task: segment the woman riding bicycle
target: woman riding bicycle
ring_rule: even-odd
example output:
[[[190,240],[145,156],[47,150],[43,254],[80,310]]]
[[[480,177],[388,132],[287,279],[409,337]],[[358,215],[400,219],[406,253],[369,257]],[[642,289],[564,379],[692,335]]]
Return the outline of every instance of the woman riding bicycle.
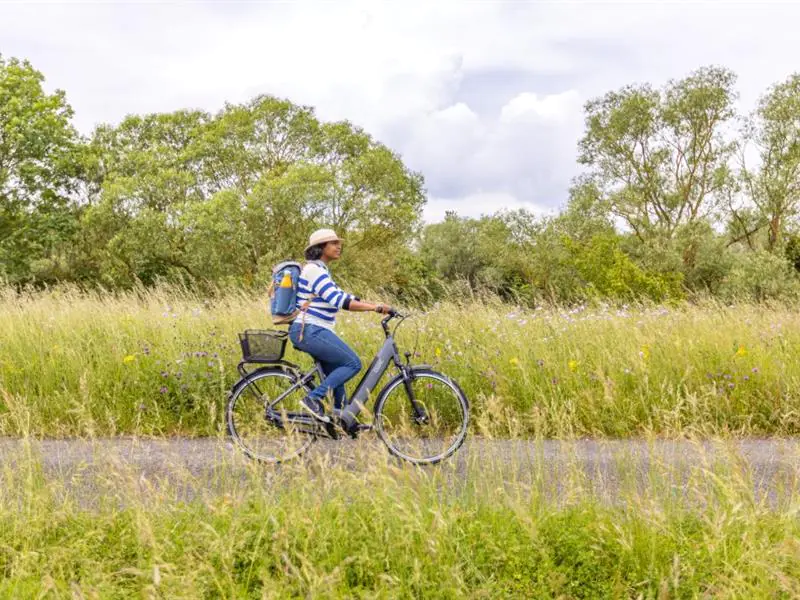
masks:
[[[326,415],[322,399],[332,389],[335,409],[340,409],[344,406],[345,394],[344,384],[358,374],[362,367],[361,361],[354,351],[335,333],[336,314],[341,309],[360,312],[367,311],[386,313],[391,309],[388,305],[363,302],[357,297],[343,291],[333,282],[327,264],[341,257],[342,241],[332,229],[320,229],[313,233],[305,250],[306,263],[301,272],[298,289],[297,306],[302,312],[289,328],[289,337],[294,347],[309,354],[319,362],[325,375],[325,380],[300,402],[319,421],[330,423],[330,418]]]

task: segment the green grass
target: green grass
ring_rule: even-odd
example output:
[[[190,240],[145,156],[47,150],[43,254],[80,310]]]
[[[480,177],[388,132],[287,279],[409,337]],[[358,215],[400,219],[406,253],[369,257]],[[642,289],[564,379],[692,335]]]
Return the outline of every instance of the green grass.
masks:
[[[472,402],[474,434],[510,437],[544,437],[672,435],[792,435],[800,432],[800,319],[794,307],[688,305],[620,310],[600,307],[572,311],[553,309],[523,311],[503,304],[475,300],[460,305],[444,303],[403,323],[397,336],[402,349],[417,350],[416,362],[429,362],[458,381]],[[154,434],[215,435],[221,431],[225,394],[238,377],[235,368],[240,356],[237,334],[247,328],[270,328],[266,298],[232,294],[220,299],[204,300],[174,291],[154,291],[117,295],[81,294],[66,288],[43,293],[18,295],[10,290],[0,291],[0,434],[16,435],[24,431],[35,435]],[[340,317],[340,333],[368,363],[383,339],[377,314],[347,312]],[[309,359],[290,348],[287,358],[308,367]]]
[[[170,479],[146,477],[135,467],[98,453],[100,485],[88,487],[90,468],[56,480],[44,476],[35,443],[17,455],[15,468],[7,457],[0,484],[0,597],[156,598],[790,598],[800,594],[800,506],[795,486],[781,491],[771,505],[753,492],[752,482],[733,454],[716,464],[699,465],[688,475],[685,494],[672,487],[670,468],[654,465],[650,478],[638,486],[624,478],[614,504],[601,501],[578,467],[568,465],[560,480],[561,492],[555,496],[540,465],[526,478],[512,467],[469,461],[463,474],[453,472],[454,461],[436,468],[416,469],[391,462],[379,448],[351,444],[352,460],[345,465],[329,462],[323,454],[279,469],[260,469],[223,453],[217,459],[217,470],[208,481],[177,466]],[[178,493],[190,483],[199,495],[186,501]]]

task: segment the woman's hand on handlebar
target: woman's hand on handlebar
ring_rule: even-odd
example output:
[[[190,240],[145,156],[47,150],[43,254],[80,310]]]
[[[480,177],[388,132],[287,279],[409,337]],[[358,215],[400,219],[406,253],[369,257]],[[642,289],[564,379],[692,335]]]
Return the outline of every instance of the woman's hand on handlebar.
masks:
[[[375,311],[381,314],[390,314],[394,312],[391,306],[384,304],[380,303],[375,306]]]

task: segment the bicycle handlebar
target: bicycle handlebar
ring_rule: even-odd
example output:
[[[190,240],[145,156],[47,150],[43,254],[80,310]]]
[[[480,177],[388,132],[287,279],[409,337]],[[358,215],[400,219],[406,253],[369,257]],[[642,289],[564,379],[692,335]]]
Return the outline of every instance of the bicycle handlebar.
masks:
[[[388,337],[389,333],[388,325],[391,320],[396,317],[406,318],[407,316],[399,312],[396,309],[390,308],[387,313],[387,315],[381,320],[381,324],[384,331]]]

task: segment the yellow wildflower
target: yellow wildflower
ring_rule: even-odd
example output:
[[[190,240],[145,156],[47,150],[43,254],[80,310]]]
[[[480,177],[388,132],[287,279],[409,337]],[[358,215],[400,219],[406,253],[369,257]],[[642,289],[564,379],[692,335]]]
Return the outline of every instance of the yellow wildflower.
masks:
[[[438,347],[435,348],[435,353],[436,357],[440,357],[441,355],[441,349]]]
[[[568,366],[571,371],[576,371],[578,366],[578,361],[576,360],[571,360],[568,362]]]
[[[747,351],[745,347],[740,345],[736,353],[736,356],[745,356],[747,353]]]
[[[639,355],[644,359],[647,360],[650,356],[650,351],[648,345],[643,345]]]
[[[509,360],[510,364],[515,365],[515,366],[519,364],[519,361],[517,357],[514,357]]]
[[[135,356],[133,355],[128,355],[123,358],[123,362],[127,364],[128,363],[132,362],[135,360]]]

